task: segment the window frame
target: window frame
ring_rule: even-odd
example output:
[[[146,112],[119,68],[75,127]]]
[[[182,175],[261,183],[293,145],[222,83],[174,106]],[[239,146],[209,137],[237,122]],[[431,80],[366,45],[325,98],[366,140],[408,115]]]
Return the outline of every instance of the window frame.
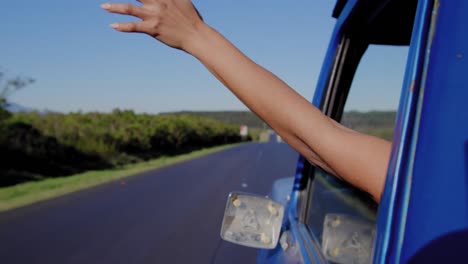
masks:
[[[344,107],[351,85],[353,78],[341,78],[340,72],[351,65],[348,61],[344,60],[346,56],[353,53],[349,48],[351,41],[349,35],[356,37],[356,31],[352,30],[370,25],[389,1],[367,1],[347,0],[336,16],[337,20],[333,33],[331,37],[326,55],[323,62],[321,71],[312,102],[317,107],[326,115],[339,122],[342,118]],[[289,215],[291,231],[295,236],[303,258],[306,262],[321,263],[327,263],[321,249],[320,243],[310,231],[306,224],[309,206],[309,193],[314,177],[309,177],[316,168],[300,156],[298,160],[296,178],[292,194],[293,203]],[[405,37],[398,39],[391,39],[394,35],[390,36],[390,39],[381,38],[375,38],[369,42],[380,44],[413,46],[414,32],[408,31]],[[354,70],[348,72],[353,77],[363,55],[369,44],[365,44],[366,48],[362,48],[359,60],[355,60]],[[357,30],[358,35],[362,38],[366,38],[366,32]],[[417,24],[418,16],[414,5],[416,15],[412,25]],[[370,17],[362,14],[369,11],[373,12]],[[380,231],[380,221],[377,221],[377,227]],[[415,0],[413,4],[418,3],[418,10],[420,2]],[[354,55],[359,52],[354,49]],[[374,34],[376,28],[372,28]],[[408,56],[408,61],[412,59]],[[411,37],[411,41],[407,38]]]

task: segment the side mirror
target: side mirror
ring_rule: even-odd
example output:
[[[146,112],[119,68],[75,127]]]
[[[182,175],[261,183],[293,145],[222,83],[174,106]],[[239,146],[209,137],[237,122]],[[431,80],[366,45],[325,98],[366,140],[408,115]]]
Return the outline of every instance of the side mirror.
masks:
[[[284,206],[270,199],[261,196],[239,193],[230,193],[228,197],[221,230],[221,238],[227,241],[245,246],[257,248],[272,249],[276,247],[279,237],[284,214]]]
[[[371,263],[371,256],[375,234],[375,226],[373,223],[362,220],[343,214],[327,214],[325,218],[322,239],[322,250],[327,260],[336,263],[342,264],[351,263],[362,264]]]

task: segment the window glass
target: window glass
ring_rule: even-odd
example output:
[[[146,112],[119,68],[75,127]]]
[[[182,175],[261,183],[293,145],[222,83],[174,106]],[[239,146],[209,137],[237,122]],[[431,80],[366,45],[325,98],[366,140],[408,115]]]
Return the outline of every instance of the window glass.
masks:
[[[312,235],[319,243],[326,258],[333,263],[346,263],[348,262],[332,261],[334,257],[340,256],[344,251],[349,249],[348,255],[358,251],[351,263],[366,263],[370,260],[371,248],[374,233],[378,204],[371,199],[370,195],[361,191],[318,168],[312,168],[310,172],[311,184],[309,190],[309,199],[306,223]],[[345,106],[341,123],[348,127],[358,131],[374,135],[388,140],[392,139],[393,131],[406,62],[408,47],[395,47],[371,45],[362,58],[353,80]],[[341,243],[338,247],[335,243],[340,239]],[[367,246],[368,250],[362,250]]]

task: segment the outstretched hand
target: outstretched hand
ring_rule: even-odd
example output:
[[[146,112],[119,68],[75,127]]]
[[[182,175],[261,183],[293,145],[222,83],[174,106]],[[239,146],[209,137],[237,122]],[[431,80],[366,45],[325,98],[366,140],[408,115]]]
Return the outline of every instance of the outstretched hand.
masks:
[[[204,22],[198,12],[190,0],[137,0],[142,5],[135,5],[127,3],[106,3],[100,6],[109,12],[113,13],[133,16],[141,19],[141,21],[136,22],[118,23],[114,23],[109,26],[121,32],[135,32],[147,34],[171,47],[184,50],[186,45],[191,41],[190,39],[196,35],[198,26]]]

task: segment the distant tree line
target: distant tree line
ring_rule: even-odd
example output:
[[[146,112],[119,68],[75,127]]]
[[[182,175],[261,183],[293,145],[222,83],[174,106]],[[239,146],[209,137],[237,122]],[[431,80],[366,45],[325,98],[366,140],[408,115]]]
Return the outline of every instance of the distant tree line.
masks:
[[[341,122],[346,126],[355,130],[389,140],[392,140],[396,115],[396,111],[372,111],[366,112],[350,111],[344,113]],[[206,111],[202,112],[198,111],[184,111],[186,112],[165,113],[171,115],[175,114],[178,115],[183,115],[187,114],[211,118],[226,123],[238,125],[245,125],[249,126],[249,130],[253,133],[254,138],[258,137],[259,129],[270,128],[264,122],[253,113],[249,111],[216,111],[210,112]]]
[[[365,112],[352,111],[344,113],[341,123],[346,126],[350,128],[364,133],[373,135],[388,140],[392,140],[396,117],[396,111],[373,111]]]
[[[246,125],[250,128],[262,128],[264,129],[269,127],[266,123],[251,111],[183,111],[181,112],[163,113],[163,115],[193,115],[200,116],[220,121],[225,123],[238,125],[238,126],[242,125]]]
[[[150,159],[166,155],[174,155],[201,148],[237,142],[251,139],[239,137],[239,126],[227,124],[200,116],[186,115],[163,115],[137,114],[132,111],[124,111],[117,109],[110,113],[72,113],[68,114],[52,113],[42,114],[37,112],[9,114],[0,123],[0,156],[2,160],[0,164],[0,186],[6,186],[32,180],[71,175],[88,170],[103,169]]]

